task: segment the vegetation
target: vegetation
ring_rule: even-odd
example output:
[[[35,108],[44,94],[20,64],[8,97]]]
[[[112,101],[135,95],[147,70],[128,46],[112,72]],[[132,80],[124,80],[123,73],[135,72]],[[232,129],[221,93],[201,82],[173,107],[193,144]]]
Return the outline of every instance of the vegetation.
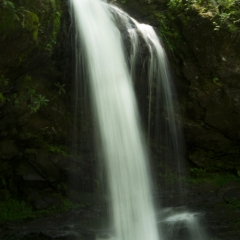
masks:
[[[161,164],[161,168],[165,170],[161,172],[158,175],[160,183],[163,181],[170,186],[176,183],[177,182],[182,182],[186,184],[187,185],[197,185],[208,184],[215,187],[221,187],[229,183],[230,182],[235,182],[240,183],[240,173],[235,174],[223,172],[215,172],[209,171],[209,172],[205,169],[201,168],[197,168],[197,167],[189,169],[189,174],[183,177],[180,177],[175,173],[168,167],[164,165]]]
[[[55,84],[55,85],[58,89],[58,94],[60,95],[63,94],[61,93],[66,94],[66,92],[65,88],[64,88],[66,84],[61,84],[58,82],[56,83]]]
[[[181,4],[185,4],[183,5],[188,6],[192,4],[196,4],[204,6],[208,8],[222,8],[227,9],[232,7],[233,6],[238,6],[240,3],[240,1],[238,0],[170,0],[168,4],[169,4],[170,7],[176,7],[180,5]]]
[[[7,201],[0,201],[0,210],[1,208],[0,215],[0,222],[5,221],[9,221],[20,220],[33,217],[33,212],[31,207],[27,206],[27,205],[24,201],[20,201],[15,199],[10,199]]]
[[[122,4],[124,8],[136,9],[139,14],[146,17],[146,21],[150,21],[150,24],[157,26],[160,34],[163,40],[167,46],[173,53],[176,49],[183,48],[187,45],[186,44],[181,32],[179,32],[179,18],[184,24],[188,25],[190,21],[198,15],[201,15],[201,17],[209,19],[209,29],[217,31],[223,29],[228,30],[232,33],[237,33],[240,29],[240,0],[165,0],[166,6],[164,10],[160,11],[156,1],[146,0],[137,1],[135,0],[131,0],[121,1],[119,0]]]
[[[6,201],[0,201],[0,224],[1,222],[12,221],[17,221],[27,219],[31,219],[45,216],[50,215],[57,212],[61,212],[68,211],[71,209],[82,208],[86,206],[85,204],[81,203],[74,203],[66,198],[63,198],[60,194],[59,197],[62,201],[62,205],[58,207],[53,206],[53,207],[47,209],[39,210],[35,210],[29,205],[24,201],[19,200],[10,198]]]
[[[53,26],[52,27],[51,31],[51,35],[48,41],[44,47],[44,50],[48,51],[52,51],[53,47],[57,44],[56,38],[57,40],[57,35],[60,29],[60,25],[61,23],[60,21],[61,17],[61,13],[58,9],[56,3],[56,1],[50,1],[52,10],[52,13],[50,19],[48,19],[49,25]]]
[[[233,32],[239,31],[240,15],[240,1],[238,0],[170,0],[168,4],[170,10],[173,10],[178,12],[181,11],[197,10],[200,14],[204,16],[208,16],[216,20],[212,22],[215,26],[214,30],[219,30],[221,26],[222,27],[226,27],[228,28]]]
[[[204,169],[200,168],[191,168],[190,171],[190,178],[188,178],[187,182],[190,184],[202,184],[207,183],[211,185],[213,185],[217,187],[220,187],[228,183],[233,181],[236,182],[240,182],[240,176],[239,174],[235,174],[218,172],[212,173],[214,172],[208,172]]]
[[[28,10],[23,6],[17,7],[15,5],[12,1],[6,0],[0,0],[0,9],[6,10],[1,13],[3,16],[1,20],[2,28],[2,29],[6,30],[10,26],[15,27],[14,21],[16,20],[21,23],[22,29],[26,29],[28,31],[32,33],[32,38],[35,42],[36,41],[38,36],[38,27],[39,21],[38,16],[34,13]]]
[[[39,107],[46,106],[49,101],[46,97],[41,94],[35,92],[37,91],[34,89],[29,88],[28,91],[28,92],[30,99],[30,104],[28,105],[31,110],[31,111],[36,112],[41,108]]]
[[[55,1],[49,1],[49,7],[53,10],[51,14],[39,14],[38,9],[32,9],[26,10],[27,6],[21,7],[17,7],[12,1],[4,0],[0,0],[0,8],[10,12],[10,18],[22,29],[30,32],[30,40],[26,37],[26,42],[29,50],[21,50],[19,54],[12,53],[17,56],[18,60],[8,67],[9,72],[15,64],[17,68],[21,70],[15,74],[0,72],[0,107],[5,106],[4,119],[9,113],[10,117],[2,120],[1,130],[8,138],[12,137],[11,141],[19,147],[18,152],[17,161],[21,161],[20,157],[25,158],[30,152],[35,157],[37,151],[42,150],[46,151],[49,155],[56,154],[66,156],[68,152],[62,143],[62,139],[57,137],[62,128],[67,127],[61,124],[65,115],[62,104],[56,101],[53,105],[51,96],[56,99],[63,98],[66,93],[66,85],[61,82],[56,76],[51,69],[48,77],[45,69],[41,68],[35,75],[33,73],[36,66],[29,63],[29,58],[40,50],[50,55],[57,44],[57,38],[61,24],[61,18],[62,14]],[[179,46],[184,47],[186,45],[179,29],[176,26],[175,22],[180,15],[184,15],[183,21],[191,21],[188,17],[192,13],[208,17],[212,23],[212,29],[217,32],[224,28],[229,30],[233,33],[239,31],[239,25],[240,21],[239,12],[240,0],[220,0],[216,1],[198,0],[170,0],[165,11],[160,11],[151,7],[151,18],[159,29],[161,35],[171,51],[175,51]],[[54,206],[45,210],[34,210],[32,206],[24,201],[14,198],[10,192],[10,181],[13,177],[12,167],[7,162],[5,167],[1,163],[0,174],[0,187],[1,191],[0,204],[0,222],[7,221],[23,220],[30,218],[34,218],[61,211],[67,211],[72,208],[85,207],[86,203],[74,203],[68,199],[59,195],[62,201],[62,205],[57,207]],[[212,184],[216,186],[222,186],[232,181],[240,182],[240,174],[213,173],[201,168],[190,168],[190,177],[183,179],[187,184]],[[158,177],[165,180],[170,185],[179,180],[173,172],[167,167],[164,172],[160,173]],[[215,75],[210,80],[216,85],[220,80]],[[66,188],[60,184],[57,188],[59,192],[64,192]],[[233,208],[239,208],[239,201],[231,203]],[[40,65],[46,60],[39,55]],[[99,187],[99,181],[95,179],[95,184]],[[86,129],[85,131],[87,136],[90,134]],[[26,36],[25,32],[20,36]],[[35,42],[32,47],[31,42]],[[54,61],[57,56],[53,56]],[[48,88],[52,88],[52,93]],[[26,121],[31,117],[31,121]],[[12,124],[12,121],[16,121],[16,123]],[[24,118],[25,121],[19,122]],[[145,1],[150,3],[153,1]],[[50,115],[51,112],[55,113]]]

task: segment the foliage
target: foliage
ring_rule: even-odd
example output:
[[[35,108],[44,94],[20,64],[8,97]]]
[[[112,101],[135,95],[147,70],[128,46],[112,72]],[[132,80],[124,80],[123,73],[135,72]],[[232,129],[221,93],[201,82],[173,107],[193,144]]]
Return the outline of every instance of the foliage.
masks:
[[[1,208],[0,215],[0,222],[5,221],[23,220],[24,219],[33,217],[33,212],[31,208],[32,207],[27,206],[27,204],[23,201],[19,201],[15,199],[10,199],[7,201],[0,201],[0,210]]]
[[[54,45],[56,45],[56,39],[52,37],[51,37],[49,41],[45,47],[44,50],[49,51],[51,51]]]
[[[67,211],[71,209],[73,209],[85,207],[85,204],[81,203],[74,203],[70,200],[66,198],[63,200],[63,204],[61,210],[62,211]]]
[[[58,153],[64,156],[67,156],[68,155],[66,150],[66,146],[56,145],[52,145],[46,144],[46,147],[49,152],[54,153]]]
[[[0,7],[11,10],[14,10],[15,8],[15,6],[13,2],[9,0],[0,0]]]
[[[53,207],[46,209],[34,211],[32,207],[28,205],[25,201],[21,201],[19,200],[10,198],[8,201],[0,201],[0,222],[13,221],[22,220],[32,218],[37,218],[50,215],[57,212],[64,212],[73,209],[86,207],[86,205],[82,203],[74,203],[70,200],[68,198],[62,197],[59,193],[59,199],[60,197],[62,201],[62,205],[58,207],[53,206]]]
[[[209,172],[208,173],[206,169],[198,168],[191,168],[190,171],[190,178],[187,179],[187,182],[191,184],[201,184],[206,183],[214,185],[219,187],[224,185],[228,183],[233,181],[236,182],[240,182],[240,176],[228,173],[222,173],[214,172],[216,173]]]
[[[239,25],[240,21],[240,1],[238,0],[170,0],[168,4],[169,8],[169,10],[176,11],[180,13],[184,11],[192,10],[196,10],[201,14],[206,14],[214,18],[213,24],[214,26],[214,30],[217,31],[221,28],[228,28],[231,32],[235,32],[239,31],[240,27]]]
[[[220,29],[220,27],[226,27],[231,30],[229,31],[236,32],[239,28],[239,26],[237,25],[240,21],[239,16],[240,18],[240,0],[170,0],[168,4],[170,10],[179,11],[177,12],[184,11],[188,11],[186,10],[194,9],[198,10],[200,14],[209,13],[209,16],[210,15],[216,19],[213,23],[214,27],[215,32],[216,31]]]
[[[159,29],[160,35],[165,41],[171,51],[175,50],[176,43],[179,43],[181,40],[180,34],[178,32],[172,25],[171,27],[169,20],[169,16],[167,16],[163,13],[160,13],[159,11],[155,11],[152,13],[156,16],[155,17],[159,23]],[[172,15],[170,18],[172,20],[174,20],[174,18]]]
[[[23,20],[22,21],[22,25],[23,25],[25,18],[25,13],[29,13],[30,12],[26,10],[26,9],[22,7],[16,8],[14,3],[12,1],[8,0],[0,0],[0,8],[2,8],[8,11],[13,17],[15,19],[19,21]]]
[[[31,87],[32,83],[31,84],[32,80],[31,76],[27,75],[26,75],[23,80],[22,84],[21,85],[22,89],[19,94],[14,94],[13,97],[14,102],[17,108],[22,110],[27,108],[28,109],[31,111],[30,114],[32,113],[36,113],[41,107],[47,106],[47,105],[49,101],[46,97],[37,91],[37,86]]]
[[[217,7],[221,6],[223,8],[229,8],[235,5],[237,5],[239,4],[239,0],[170,0],[168,4],[169,6],[173,8],[177,7],[181,4],[189,5],[190,4],[196,4],[208,7]]]
[[[53,25],[52,26],[52,31],[51,36],[49,40],[46,45],[45,44],[44,50],[49,51],[51,51],[53,48],[57,43],[57,35],[60,29],[61,21],[61,13],[62,12],[58,11],[57,6],[55,2],[56,1],[50,1],[52,9],[53,10],[51,16],[49,20],[49,24]]]
[[[66,84],[62,84],[62,86],[58,81],[56,84],[55,82],[55,86],[58,88],[58,92],[60,96],[62,94],[60,93],[66,94],[66,92],[65,88],[64,88]]]
[[[28,91],[30,97],[31,103],[30,102],[29,107],[33,112],[36,112],[41,108],[39,107],[46,106],[49,101],[46,97],[41,94],[38,93],[37,94],[35,89],[29,88]]]

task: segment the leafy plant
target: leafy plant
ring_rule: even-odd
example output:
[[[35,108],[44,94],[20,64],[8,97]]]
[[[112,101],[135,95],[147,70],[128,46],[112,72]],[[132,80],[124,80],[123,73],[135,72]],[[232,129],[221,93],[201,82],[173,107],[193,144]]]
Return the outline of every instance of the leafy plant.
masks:
[[[13,2],[8,0],[0,0],[0,5],[2,8],[11,9],[9,10],[14,10],[15,8],[15,6]]]
[[[45,106],[48,104],[49,100],[44,96],[40,94],[36,93],[35,89],[29,88],[28,92],[30,97],[31,103],[29,106],[29,107],[33,112],[37,112],[40,108],[40,107]]]
[[[224,13],[224,12],[220,14],[219,17],[219,18],[222,23],[225,22],[230,18],[231,14],[232,13]]]
[[[218,5],[220,5],[225,8],[229,8],[237,3],[237,1],[235,0],[219,0],[217,1]]]
[[[219,80],[219,78],[215,77],[213,79],[214,84],[215,82],[216,84]]]
[[[65,88],[64,88],[66,84],[62,84],[62,86],[58,81],[56,84],[55,82],[55,86],[58,88],[58,92],[60,96],[62,94],[60,93],[66,94],[66,92]]]
[[[45,50],[47,51],[51,51],[54,45],[56,45],[56,40],[53,38],[51,38],[48,44],[45,46]]]
[[[0,0],[0,7],[1,7],[7,10],[13,15],[14,19],[18,20],[19,21],[20,21],[22,17],[22,25],[24,28],[25,13],[30,11],[28,11],[22,7],[16,8],[14,3],[12,1],[8,0]]]
[[[239,26],[236,24],[240,22],[239,16],[240,12],[239,8],[240,4],[240,0],[170,0],[168,4],[170,10],[173,10],[179,12],[186,11],[190,9],[194,9],[198,11],[200,15],[201,14],[209,12],[209,16],[210,16],[214,17],[214,21],[213,23],[215,32],[216,31],[217,31],[222,27],[228,28],[231,32],[236,32],[239,30]]]

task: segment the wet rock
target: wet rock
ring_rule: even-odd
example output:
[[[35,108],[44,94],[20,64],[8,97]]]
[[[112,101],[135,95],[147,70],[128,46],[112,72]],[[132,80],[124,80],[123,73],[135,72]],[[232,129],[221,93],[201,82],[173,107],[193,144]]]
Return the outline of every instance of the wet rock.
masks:
[[[38,172],[37,171],[28,161],[24,160],[22,160],[17,170],[17,174],[21,176],[22,176],[23,179],[27,181],[46,181],[46,179]]]
[[[48,152],[42,151],[40,151],[36,153],[36,157],[35,159],[31,159],[31,163],[37,170],[39,172],[49,181],[55,181],[60,179],[60,175],[59,171],[56,167],[51,161],[51,157],[50,157]]]
[[[56,213],[55,215],[48,217],[37,219],[23,223],[16,223],[18,222],[12,224],[0,225],[0,240],[17,240],[21,239],[28,240],[32,239],[43,240],[91,240],[95,240],[96,230],[90,230],[88,224],[95,221],[99,221],[99,213],[96,214],[93,210],[89,211],[76,210],[68,213]]]
[[[4,140],[6,141],[1,141],[0,144],[0,158],[3,159],[8,159],[18,155],[19,151],[19,150],[15,142],[16,141],[10,140]]]
[[[228,203],[233,203],[239,201],[240,201],[240,188],[235,188],[231,189],[224,193],[223,198],[224,201]]]
[[[240,116],[238,96],[240,87],[239,82],[240,73],[238,67],[240,60],[236,53],[239,52],[240,40],[236,33],[232,40],[230,30],[223,28],[219,31],[214,31],[213,20],[211,14],[202,14],[195,9],[193,9],[179,15],[178,22],[176,21],[177,27],[184,38],[185,42],[185,47],[178,48],[174,53],[178,55],[178,64],[182,63],[176,71],[182,84],[188,84],[188,91],[180,95],[181,99],[183,118],[183,124],[186,138],[188,159],[197,166],[212,170],[220,169],[235,170],[239,168],[239,143],[240,139],[238,135],[240,127]],[[172,62],[176,62],[175,55]]]
[[[55,195],[57,194],[49,195],[45,194],[41,199],[36,199],[38,200],[33,201],[33,205],[36,210],[39,210],[46,209],[54,207],[59,208],[62,204],[62,202],[60,198],[58,198],[60,197]]]

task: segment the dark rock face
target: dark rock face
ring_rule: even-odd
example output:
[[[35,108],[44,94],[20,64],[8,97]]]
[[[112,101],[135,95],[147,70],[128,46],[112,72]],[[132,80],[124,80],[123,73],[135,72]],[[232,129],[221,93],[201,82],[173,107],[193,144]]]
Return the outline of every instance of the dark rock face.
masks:
[[[70,23],[67,2],[63,0],[38,0],[33,2],[26,0],[11,0],[5,5],[0,2],[0,109],[0,190],[3,194],[0,200],[7,200],[12,197],[24,200],[37,209],[42,209],[54,206],[56,204],[61,205],[61,199],[58,200],[56,194],[66,194],[68,185],[76,179],[82,183],[80,188],[88,192],[94,189],[94,175],[93,170],[94,156],[90,152],[92,148],[91,144],[82,155],[74,158],[72,151],[73,137],[72,129],[74,116],[72,112],[73,108],[72,89],[73,82],[72,63],[73,59],[71,45],[71,35],[69,29]],[[89,137],[88,127],[84,127],[84,139]]]
[[[240,105],[239,103],[240,85],[239,81],[240,77],[240,60],[239,56],[240,48],[239,22],[233,27],[237,28],[233,31],[228,24],[222,23],[218,16],[209,11],[203,11],[200,6],[184,7],[179,10],[169,8],[167,4],[170,1],[148,1],[128,1],[122,6],[139,20],[148,23],[158,28],[168,54],[171,69],[174,75],[182,114],[182,123],[185,135],[186,145],[186,155],[188,160],[196,166],[212,171],[219,170],[238,171],[240,167],[239,157],[240,157],[239,147],[240,139],[239,133],[240,127]]]
[[[239,187],[237,188],[233,188],[225,192],[223,196],[223,200],[227,203],[232,203],[240,201],[240,189]]]
[[[94,240],[96,235],[94,230],[92,230],[87,227],[83,227],[89,222],[94,220],[92,219],[99,219],[99,212],[97,215],[94,211],[91,216],[86,212],[80,210],[75,212],[65,213],[61,213],[54,216],[40,219],[29,222],[24,224],[18,223],[11,225],[6,228],[5,227],[1,228],[0,238],[4,240],[16,240],[20,239],[25,240],[33,239],[42,240],[75,240],[79,239],[86,240]]]
[[[211,170],[223,169],[236,170],[240,167],[239,160],[239,147],[240,139],[239,135],[240,123],[240,109],[239,100],[240,86],[239,82],[240,74],[239,68],[240,60],[238,53],[240,50],[240,37],[239,33],[233,33],[226,29],[214,31],[213,17],[207,15],[203,15],[197,14],[186,21],[186,16],[179,16],[178,22],[182,35],[185,40],[187,47],[180,49],[179,60],[181,64],[180,70],[183,78],[187,81],[186,91],[184,95],[181,95],[183,116],[183,122],[188,150],[188,159],[198,166]]]

